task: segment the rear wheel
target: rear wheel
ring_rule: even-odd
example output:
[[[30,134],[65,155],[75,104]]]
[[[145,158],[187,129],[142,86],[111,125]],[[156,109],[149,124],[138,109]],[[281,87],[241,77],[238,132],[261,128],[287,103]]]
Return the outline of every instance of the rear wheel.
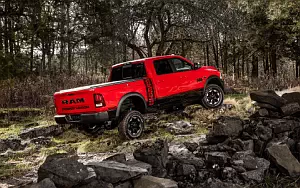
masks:
[[[142,133],[143,135],[144,127],[144,122],[145,122],[142,114],[138,111],[127,111],[123,116],[123,117],[120,122],[118,127],[119,133],[120,136],[125,139],[135,139],[141,137]]]
[[[224,93],[221,87],[220,86],[213,84],[209,84],[205,89],[204,95],[202,99],[202,105],[206,108],[217,108],[223,104],[224,97]]]

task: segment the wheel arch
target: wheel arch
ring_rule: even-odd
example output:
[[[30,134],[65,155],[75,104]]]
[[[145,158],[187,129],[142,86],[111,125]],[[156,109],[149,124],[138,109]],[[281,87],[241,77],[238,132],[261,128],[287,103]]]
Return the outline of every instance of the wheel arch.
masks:
[[[210,76],[207,80],[205,84],[205,85],[204,89],[205,88],[210,84],[215,84],[221,87],[224,92],[224,82],[217,76]]]
[[[132,92],[134,93],[129,93],[123,96],[119,102],[118,105],[116,113],[116,117],[118,118],[121,114],[121,108],[124,102],[125,101],[130,98],[132,98],[135,102],[139,104],[139,106],[137,110],[141,112],[142,114],[146,113],[147,109],[147,104],[145,98],[139,93],[138,93]]]

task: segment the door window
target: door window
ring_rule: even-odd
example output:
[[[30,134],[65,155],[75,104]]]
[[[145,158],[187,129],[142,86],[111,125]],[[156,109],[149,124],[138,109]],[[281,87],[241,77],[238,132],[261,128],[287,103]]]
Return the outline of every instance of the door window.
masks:
[[[156,72],[157,75],[161,75],[166,74],[173,73],[172,67],[171,66],[168,60],[156,60],[158,61],[154,61],[154,65]]]
[[[171,59],[170,61],[172,66],[173,66],[176,71],[176,72],[180,72],[192,70],[192,68],[193,68],[191,64],[184,61],[180,59]]]

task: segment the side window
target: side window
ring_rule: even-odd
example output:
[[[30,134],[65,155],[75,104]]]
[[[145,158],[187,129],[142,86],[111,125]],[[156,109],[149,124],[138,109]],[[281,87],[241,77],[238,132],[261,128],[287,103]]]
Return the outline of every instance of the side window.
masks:
[[[156,72],[157,75],[161,75],[166,74],[173,73],[172,66],[171,68],[170,64],[168,60],[156,60],[158,61],[154,61],[154,65]]]
[[[184,61],[180,59],[171,59],[170,61],[174,67],[176,71],[177,72],[188,71],[193,69],[192,65],[191,64]]]

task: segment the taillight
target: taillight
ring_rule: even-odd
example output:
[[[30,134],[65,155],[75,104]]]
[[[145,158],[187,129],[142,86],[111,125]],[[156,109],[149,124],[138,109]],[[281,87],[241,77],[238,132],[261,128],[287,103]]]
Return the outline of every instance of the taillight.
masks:
[[[103,96],[100,94],[94,94],[94,99],[95,107],[97,108],[104,107],[105,106],[105,102]]]

